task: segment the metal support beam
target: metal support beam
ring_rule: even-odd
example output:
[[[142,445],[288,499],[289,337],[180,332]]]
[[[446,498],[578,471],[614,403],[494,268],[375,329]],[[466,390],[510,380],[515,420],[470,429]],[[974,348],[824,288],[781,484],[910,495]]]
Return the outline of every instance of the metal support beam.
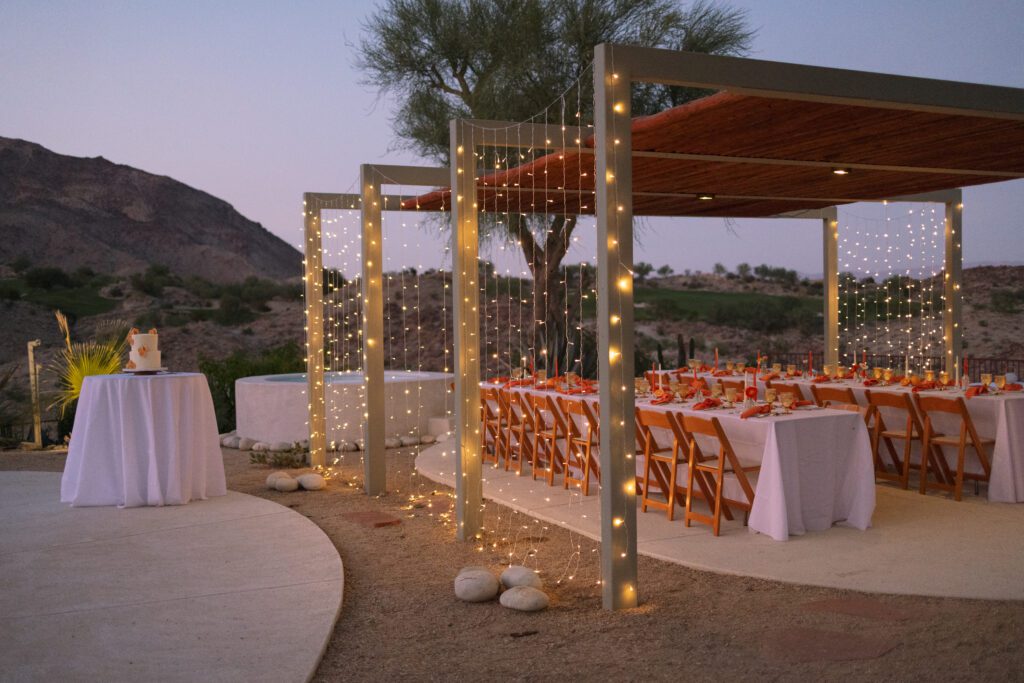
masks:
[[[473,127],[453,120],[450,125],[451,158],[454,162],[451,169],[450,181],[453,195],[452,210],[453,292],[455,374],[455,395],[456,493],[457,538],[463,541],[475,539],[482,528],[482,454],[481,450],[479,302],[478,278],[479,270],[479,237],[475,151],[476,141]]]
[[[363,374],[365,397],[365,408],[363,426],[364,448],[363,458],[364,476],[364,489],[367,495],[379,495],[386,491],[385,414],[383,296],[381,175],[371,165],[361,165],[360,170],[361,181],[362,229],[361,249],[362,261],[361,294],[362,302]]]
[[[823,292],[824,314],[824,354],[823,363],[834,365],[839,363],[839,343],[838,306],[839,302],[838,285],[838,229],[837,210],[833,207],[830,215],[822,218],[823,237]]]
[[[326,424],[324,364],[323,272],[320,210],[322,205],[322,196],[315,193],[304,193],[304,239],[305,254],[304,263],[307,384],[307,396],[309,416],[309,441],[310,463],[313,467],[326,466]]]
[[[962,279],[962,193],[958,190],[955,195],[945,202],[945,252],[944,285],[945,302],[944,317],[945,368],[951,377],[955,376],[955,364],[963,354],[962,305],[962,293],[961,289]]]
[[[633,237],[631,139],[631,84],[629,71],[615,64],[612,46],[595,49],[595,124],[597,157],[596,190],[598,265],[597,271],[598,305],[597,323],[600,379],[601,546],[602,600],[604,608],[612,610],[634,607],[638,602],[637,577],[637,539],[635,485],[633,290]]]

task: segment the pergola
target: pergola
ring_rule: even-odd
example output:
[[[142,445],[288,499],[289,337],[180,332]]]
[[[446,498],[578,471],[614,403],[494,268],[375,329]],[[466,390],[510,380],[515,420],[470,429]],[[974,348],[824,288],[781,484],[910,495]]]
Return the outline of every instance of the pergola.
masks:
[[[478,177],[474,153],[478,146],[507,143],[492,133],[517,123],[452,121],[450,188],[416,198],[420,210],[452,210],[456,392],[457,504],[459,538],[472,539],[481,528],[481,475],[479,295],[477,277],[479,211],[517,211],[540,198],[546,213],[596,214],[598,239],[598,316],[603,604],[610,610],[637,604],[636,519],[633,414],[633,216],[808,217],[823,221],[826,363],[838,362],[838,278],[836,205],[864,201],[929,201],[945,203],[944,343],[947,370],[960,354],[961,187],[1024,178],[1024,90],[646,48],[600,45],[595,48],[594,130],[523,123],[518,140],[556,151],[520,167]],[[724,91],[651,117],[631,120],[631,85],[635,81]],[[548,170],[548,176],[571,179],[574,185],[531,187],[528,200],[521,179],[536,170]],[[563,133],[586,140],[585,148],[555,149]]]

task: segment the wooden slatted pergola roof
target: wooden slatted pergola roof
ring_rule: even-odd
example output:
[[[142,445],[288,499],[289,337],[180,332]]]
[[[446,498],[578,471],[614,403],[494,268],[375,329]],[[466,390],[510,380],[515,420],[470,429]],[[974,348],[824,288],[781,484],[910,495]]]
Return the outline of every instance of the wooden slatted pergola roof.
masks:
[[[836,103],[762,97],[725,91],[649,116],[632,120],[633,176],[633,211],[634,215],[764,217],[798,211],[1024,178],[1024,120]],[[478,203],[480,211],[567,214],[594,214],[594,141],[592,137],[513,168],[478,177]],[[404,202],[403,209],[448,210],[451,190],[441,189]]]

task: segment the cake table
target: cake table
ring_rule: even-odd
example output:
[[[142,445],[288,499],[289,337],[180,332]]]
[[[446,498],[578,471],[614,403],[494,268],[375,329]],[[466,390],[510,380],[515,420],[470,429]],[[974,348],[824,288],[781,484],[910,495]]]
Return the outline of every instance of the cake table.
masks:
[[[114,506],[125,507],[174,505],[226,494],[225,475],[212,399],[205,376],[197,373],[168,373],[137,376],[122,374],[85,377],[80,394],[68,456],[61,483],[61,501],[76,506]]]

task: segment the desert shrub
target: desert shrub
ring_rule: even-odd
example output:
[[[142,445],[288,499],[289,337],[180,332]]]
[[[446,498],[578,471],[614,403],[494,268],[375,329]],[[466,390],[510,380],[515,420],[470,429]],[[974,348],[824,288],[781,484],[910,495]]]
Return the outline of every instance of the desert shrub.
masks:
[[[164,287],[182,284],[180,279],[171,273],[168,267],[160,264],[155,264],[148,267],[144,273],[138,273],[131,276],[130,281],[134,289],[149,296],[156,297],[162,296]]]
[[[69,275],[60,268],[54,267],[29,268],[24,274],[24,280],[28,288],[48,290],[59,287],[64,288],[72,287],[74,283]]]
[[[10,302],[19,300],[21,297],[21,292],[19,287],[14,282],[6,281],[0,281],[0,301]]]
[[[221,287],[218,285],[198,276],[190,276],[183,281],[182,286],[191,294],[196,297],[205,301],[211,301],[217,299],[221,296]]]
[[[306,368],[302,351],[296,343],[290,342],[283,345],[257,353],[238,351],[223,359],[199,358],[199,370],[207,376],[213,398],[219,431],[223,433],[235,429],[235,381],[240,378],[249,376],[301,372]]]
[[[10,264],[16,274],[21,274],[30,268],[32,264],[30,259],[25,255],[20,255],[13,261]]]
[[[991,310],[998,313],[1009,314],[1018,313],[1021,303],[1024,303],[1024,289],[1011,290],[1005,289],[994,289],[990,295],[990,300]]]
[[[242,300],[239,296],[232,294],[225,294],[221,299],[220,307],[213,314],[214,321],[221,325],[228,326],[234,326],[249,323],[255,320],[257,316]]]

